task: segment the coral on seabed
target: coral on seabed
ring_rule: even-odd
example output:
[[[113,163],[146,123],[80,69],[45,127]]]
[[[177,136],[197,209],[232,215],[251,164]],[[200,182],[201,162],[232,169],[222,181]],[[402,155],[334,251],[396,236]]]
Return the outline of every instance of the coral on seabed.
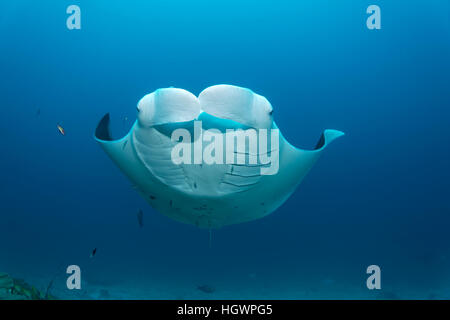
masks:
[[[46,292],[41,292],[33,286],[29,285],[23,280],[19,279],[15,279],[5,273],[0,272],[0,300],[52,300],[57,299],[49,293],[50,284]]]

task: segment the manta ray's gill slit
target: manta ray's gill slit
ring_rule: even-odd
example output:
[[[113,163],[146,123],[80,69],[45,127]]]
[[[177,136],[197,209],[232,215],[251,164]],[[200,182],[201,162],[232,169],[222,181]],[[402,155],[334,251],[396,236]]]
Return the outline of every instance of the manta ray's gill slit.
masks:
[[[249,177],[247,178],[254,177],[258,177],[259,179],[260,175],[257,174],[253,175],[248,175],[236,174],[230,173],[226,173],[224,174],[232,176],[245,177]]]
[[[271,156],[272,153],[278,151],[278,149],[273,149],[275,150],[270,150],[266,152],[255,154],[253,154],[249,152],[244,152],[234,151],[233,153],[238,155],[255,156],[259,156],[264,155]]]
[[[253,186],[258,184],[258,182],[247,184],[235,184],[230,182],[224,181],[221,182],[221,183],[230,185],[238,187],[242,187]]]
[[[268,164],[246,164],[234,163],[233,166],[242,167],[254,167],[258,168],[266,166],[268,166]]]

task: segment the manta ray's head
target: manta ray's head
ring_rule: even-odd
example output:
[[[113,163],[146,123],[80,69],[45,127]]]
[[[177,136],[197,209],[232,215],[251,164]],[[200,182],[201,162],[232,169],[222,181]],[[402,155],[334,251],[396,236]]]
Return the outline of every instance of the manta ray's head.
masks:
[[[272,127],[273,119],[272,115],[273,109],[269,101],[264,97],[255,93],[248,89],[230,85],[216,85],[206,89],[200,93],[198,100],[203,111],[211,115],[219,118],[232,120],[256,129],[269,129]]]
[[[137,116],[139,125],[142,127],[148,127],[171,123],[191,121],[198,117],[200,110],[200,105],[197,97],[188,91],[176,88],[165,88],[157,90],[152,93],[145,96],[140,100],[137,106],[138,115]]]
[[[258,129],[269,129],[272,127],[273,119],[272,115],[273,109],[269,101],[264,97],[255,93],[248,89],[230,85],[216,85],[208,88],[201,92],[198,98],[190,92],[183,89],[173,88],[167,88],[159,89],[143,97],[139,102],[137,106],[138,114],[138,122],[141,127],[149,127],[173,123],[186,122],[196,119],[202,111],[217,118],[231,120],[247,127]]]

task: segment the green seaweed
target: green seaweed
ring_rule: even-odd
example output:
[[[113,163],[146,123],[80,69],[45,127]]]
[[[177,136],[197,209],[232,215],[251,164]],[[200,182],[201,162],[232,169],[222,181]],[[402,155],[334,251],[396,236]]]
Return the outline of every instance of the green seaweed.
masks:
[[[58,299],[49,293],[52,283],[49,284],[45,293],[40,292],[36,287],[32,286],[27,283],[22,279],[15,279],[5,273],[0,272],[0,300],[54,300]]]

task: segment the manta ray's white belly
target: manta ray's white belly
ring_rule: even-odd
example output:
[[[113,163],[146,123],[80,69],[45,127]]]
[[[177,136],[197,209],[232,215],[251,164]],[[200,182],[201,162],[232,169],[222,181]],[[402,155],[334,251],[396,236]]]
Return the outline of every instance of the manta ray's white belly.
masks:
[[[278,152],[278,171],[272,175],[262,175],[261,167],[271,164],[259,162],[252,164],[229,163],[225,164],[175,164],[171,154],[176,143],[166,134],[157,129],[155,123],[175,117],[175,123],[182,123],[196,119],[200,110],[196,96],[179,89],[165,89],[157,94],[146,96],[139,114],[142,125],[138,121],[124,138],[117,140],[112,139],[109,130],[109,115],[104,116],[97,127],[95,137],[105,151],[121,170],[132,182],[141,195],[158,211],[175,220],[205,228],[214,228],[258,219],[271,213],[285,202],[314,164],[328,144],[344,134],[335,130],[325,130],[315,149],[310,151],[298,149],[289,144],[280,133],[277,137],[277,147],[270,147],[268,152]],[[248,90],[231,86],[217,86],[206,89],[202,95],[206,104],[204,108],[215,114],[237,117],[248,124],[269,125],[277,130],[275,123],[264,118],[271,109],[266,99]],[[239,114],[243,108],[252,109],[262,108],[261,118],[249,118],[244,114]],[[215,124],[213,117],[206,118],[210,125]],[[245,149],[244,154],[253,154],[251,150]],[[173,113],[173,108],[177,108],[180,113]],[[265,154],[258,149],[258,156]],[[229,111],[223,113],[223,108]],[[202,151],[208,146],[204,145]]]

